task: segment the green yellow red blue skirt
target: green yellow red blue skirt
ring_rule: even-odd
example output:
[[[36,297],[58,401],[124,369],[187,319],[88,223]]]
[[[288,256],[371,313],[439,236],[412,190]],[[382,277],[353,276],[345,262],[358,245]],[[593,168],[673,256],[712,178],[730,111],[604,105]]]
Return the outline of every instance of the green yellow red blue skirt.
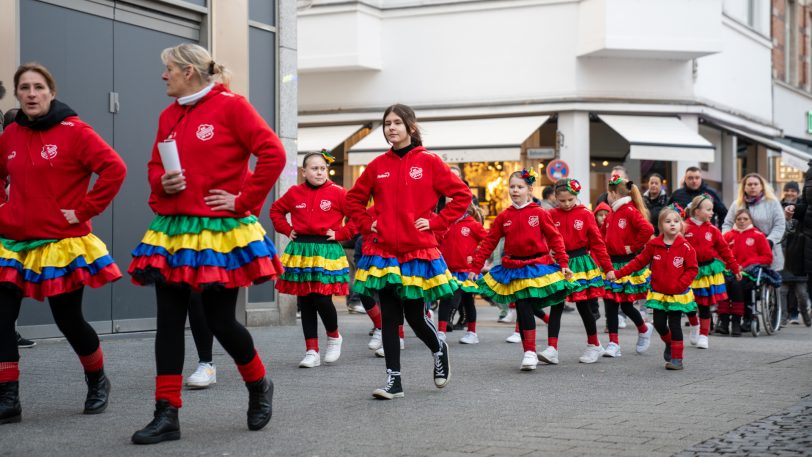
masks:
[[[92,233],[88,235],[57,240],[39,240],[17,241],[0,238],[0,283],[12,284],[21,290],[24,296],[42,301],[44,298],[70,292],[85,286],[97,288],[121,278],[122,274],[110,256],[104,243]]]
[[[507,257],[503,258],[501,265],[495,266],[477,282],[483,298],[490,299],[498,303],[509,304],[524,299],[534,299],[534,307],[539,308],[561,304],[570,292],[570,283],[565,279],[560,267],[551,261],[548,255],[529,259],[514,259]]]
[[[719,259],[715,259],[706,263],[700,264],[697,276],[691,285],[695,298],[697,304],[701,306],[710,306],[718,303],[728,298],[726,289],[724,273],[726,269],[724,263]]]
[[[647,308],[663,310],[668,312],[673,311],[687,312],[696,311],[697,307],[693,292],[690,287],[686,291],[680,294],[669,295],[660,293],[652,290],[648,292],[646,303]]]
[[[571,289],[570,294],[566,300],[570,302],[576,302],[604,296],[604,282],[605,278],[604,274],[589,253],[581,254],[569,258],[569,267],[573,274],[570,285]]]
[[[157,283],[184,284],[198,291],[210,286],[220,286],[228,288],[244,287],[274,279],[284,271],[276,253],[276,249],[255,216],[240,218],[212,218],[177,215],[169,216],[157,215],[142,240],[132,252],[133,258],[129,268],[132,282],[139,286]]]
[[[619,278],[614,281],[605,280],[604,285],[605,289],[604,298],[612,300],[619,303],[626,302],[633,302],[637,300],[646,299],[650,288],[650,271],[647,267],[629,275]],[[613,268],[617,270],[625,266],[629,261],[623,261],[619,262],[612,259]]]
[[[459,287],[463,292],[477,294],[481,292],[478,286],[476,281],[468,279],[469,272],[452,272],[452,275],[457,282],[459,283]],[[478,279],[482,277],[480,274]]]
[[[349,265],[343,248],[336,241],[327,241],[327,237],[305,236],[300,235],[288,244],[281,258],[281,262],[285,270],[276,283],[276,288],[279,292],[299,296],[305,296],[312,293],[327,295],[347,295],[349,291]]]
[[[371,297],[377,292],[389,286],[394,286],[402,299],[420,299],[425,302],[437,300],[451,296],[459,286],[457,282],[449,271],[446,263],[437,248],[419,249],[400,256],[396,256],[377,247],[369,247],[364,249],[364,254],[358,262],[352,291]]]

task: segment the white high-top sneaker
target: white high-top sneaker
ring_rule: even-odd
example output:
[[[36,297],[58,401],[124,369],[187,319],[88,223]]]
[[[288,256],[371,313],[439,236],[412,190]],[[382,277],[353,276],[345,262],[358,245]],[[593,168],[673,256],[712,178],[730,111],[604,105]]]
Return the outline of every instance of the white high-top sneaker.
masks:
[[[338,338],[327,338],[327,345],[324,360],[327,363],[332,363],[338,360],[341,354],[341,349],[343,337],[339,336]]]
[[[538,360],[545,363],[550,364],[558,364],[559,362],[558,354],[558,350],[552,346],[548,346],[545,350],[537,354]]]
[[[582,355],[579,359],[579,363],[594,363],[598,361],[600,357],[604,354],[605,350],[601,345],[587,345],[586,349]]]
[[[636,352],[640,354],[644,353],[648,349],[650,345],[651,338],[654,328],[652,324],[647,324],[647,331],[643,333],[638,333],[638,339],[636,347]]]
[[[519,332],[514,332],[508,337],[504,340],[508,343],[520,343],[521,341],[521,336]]]
[[[382,346],[382,333],[381,329],[374,329],[372,333],[371,339],[369,340],[368,347],[371,350],[376,350]]]
[[[621,357],[621,348],[619,344],[611,342],[606,346],[603,356],[606,357],[610,357],[614,358]]]
[[[321,362],[320,354],[314,350],[308,350],[305,355],[305,356],[299,364],[299,368],[311,368],[315,367],[320,366]]]
[[[706,349],[710,348],[709,347],[709,340],[708,336],[704,335],[700,335],[698,338],[697,344],[697,348]]]
[[[691,345],[696,346],[698,342],[700,334],[700,326],[696,325],[698,326],[691,326],[690,329],[689,338],[689,342]]]
[[[523,356],[520,368],[522,372],[523,371],[531,371],[537,369],[538,359],[537,354],[533,351],[526,351]]]
[[[201,362],[194,373],[187,378],[186,383],[187,386],[194,389],[203,389],[208,387],[212,384],[216,384],[216,368],[214,364],[209,362]]]

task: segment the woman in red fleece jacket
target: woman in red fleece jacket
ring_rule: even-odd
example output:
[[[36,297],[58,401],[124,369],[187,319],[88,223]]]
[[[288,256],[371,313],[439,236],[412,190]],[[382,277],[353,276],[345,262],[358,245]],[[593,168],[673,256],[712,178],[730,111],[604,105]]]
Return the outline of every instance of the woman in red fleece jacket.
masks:
[[[285,164],[285,153],[278,138],[245,98],[228,91],[228,70],[213,61],[207,50],[195,44],[183,44],[163,50],[161,57],[166,67],[162,77],[167,82],[167,95],[178,98],[161,113],[157,135],[148,169],[151,190],[150,205],[157,214],[141,242],[133,251],[133,259],[129,269],[133,282],[140,285],[155,284],[158,312],[156,342],[156,408],[153,421],[131,437],[135,444],[150,444],[181,438],[177,412],[181,405],[181,392],[184,351],[184,330],[191,291],[199,291],[208,324],[213,334],[236,363],[249,392],[247,423],[249,430],[262,429],[271,419],[273,388],[249,332],[235,320],[235,312],[239,288],[274,278],[283,271],[273,244],[251,211],[262,204]],[[183,171],[165,170],[158,150],[158,142],[175,140]],[[251,154],[259,157],[252,176],[248,167]]]
[[[287,246],[281,260],[285,270],[275,285],[279,292],[297,296],[306,346],[306,354],[299,367],[310,368],[321,365],[318,342],[317,323],[317,314],[321,316],[328,338],[324,362],[331,363],[337,361],[341,352],[342,338],[339,333],[336,309],[332,301],[332,295],[348,295],[349,265],[343,248],[337,241],[349,240],[355,231],[352,225],[342,226],[346,214],[345,201],[346,190],[328,179],[329,164],[335,159],[328,153],[324,151],[309,153],[304,158],[302,172],[306,182],[291,188],[271,206],[270,216],[276,231],[288,236],[291,240]],[[289,213],[291,217],[291,224],[286,218]]]
[[[563,240],[549,213],[531,200],[532,185],[535,181],[535,171],[522,170],[511,174],[509,179],[511,206],[499,214],[492,224],[487,238],[483,240],[475,255],[473,265],[474,271],[480,271],[502,237],[504,237],[504,255],[501,265],[495,266],[478,281],[482,295],[500,303],[516,303],[517,316],[521,333],[524,354],[520,367],[523,371],[535,370],[540,356],[536,353],[534,309],[551,307],[551,315],[560,314],[564,300],[569,293],[572,273],[568,267],[568,257]],[[550,326],[548,330],[548,338],[557,338],[557,331]],[[468,278],[475,277],[472,272]]]
[[[388,375],[385,387],[373,391],[375,398],[388,399],[403,396],[400,374],[400,350],[397,327],[403,316],[421,340],[429,347],[434,357],[434,383],[440,389],[447,384],[450,374],[447,343],[440,341],[435,328],[424,312],[425,303],[452,295],[457,285],[440,253],[434,231],[443,230],[464,214],[473,197],[468,187],[439,157],[424,148],[414,112],[410,107],[396,103],[384,111],[382,132],[393,148],[371,161],[347,195],[347,208],[364,237],[371,237],[374,248],[359,260],[353,290],[369,297],[378,292],[382,314],[382,337]],[[441,195],[452,199],[439,214],[432,212]],[[370,198],[374,198],[377,214],[374,218],[365,210]]]
[[[460,344],[478,344],[479,340],[476,331],[476,308],[474,302],[474,294],[480,293],[476,283],[468,278],[470,272],[478,273],[472,269],[472,258],[479,243],[487,234],[479,218],[477,208],[473,202],[468,208],[464,216],[452,224],[448,230],[440,236],[440,250],[452,274],[460,283],[460,288],[456,290],[453,296],[440,301],[438,322],[440,338],[445,341],[447,328],[450,324],[451,311],[459,306],[464,307],[467,324],[467,332],[460,340]]]
[[[666,207],[659,213],[658,222],[660,236],[649,241],[642,252],[617,271],[607,273],[607,278],[613,280],[617,277],[622,277],[651,265],[651,289],[648,294],[646,306],[654,310],[654,326],[665,344],[664,357],[666,363],[665,368],[671,370],[683,370],[683,337],[681,327],[682,313],[694,311],[696,307],[693,291],[690,286],[699,271],[695,251],[682,235],[682,219],[678,211],[672,207]]]
[[[90,219],[103,211],[117,194],[126,176],[126,166],[116,152],[107,144],[65,104],[55,100],[56,84],[50,72],[42,65],[31,63],[19,66],[14,76],[15,94],[21,106],[15,121],[0,137],[0,284],[0,367],[0,424],[20,421],[18,348],[14,329],[24,296],[41,301],[47,297],[55,322],[78,356],[83,366],[88,390],[84,407],[84,414],[99,414],[107,408],[110,385],[104,373],[103,355],[97,334],[82,316],[82,294],[85,286],[98,287],[121,278],[121,274],[102,241],[92,234]],[[89,192],[88,187],[93,173],[99,176]]]
[[[723,239],[728,245],[734,257],[741,267],[742,271],[762,266],[768,268],[773,263],[773,253],[766,235],[753,225],[752,217],[748,209],[742,208],[735,212],[733,229],[723,234]],[[751,305],[751,291],[754,286],[753,281],[748,277],[742,278],[741,274],[736,277],[728,274],[725,278],[729,299],[719,303],[717,307],[718,321],[715,331],[720,334],[737,337],[741,336],[741,328],[742,318],[745,313],[745,306]]]
[[[638,187],[632,181],[613,174],[608,185],[608,200],[613,210],[606,216],[602,229],[609,256],[615,269],[619,269],[640,253],[653,234],[654,229],[648,220],[648,212]],[[606,281],[604,300],[607,327],[609,332],[610,341],[604,352],[604,357],[621,357],[621,351],[618,335],[618,309],[622,309],[625,315],[631,319],[638,329],[637,352],[642,353],[648,349],[653,328],[645,323],[640,313],[633,305],[634,301],[646,298],[650,281],[650,271],[645,266],[639,270],[635,270],[629,275]]]

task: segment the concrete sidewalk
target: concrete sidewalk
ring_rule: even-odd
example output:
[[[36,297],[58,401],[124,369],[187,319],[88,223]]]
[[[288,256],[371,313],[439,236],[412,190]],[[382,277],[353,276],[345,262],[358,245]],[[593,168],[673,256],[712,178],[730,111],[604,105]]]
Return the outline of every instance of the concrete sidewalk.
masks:
[[[662,344],[655,335],[648,355],[635,355],[636,332],[632,325],[620,333],[623,357],[588,365],[577,363],[586,339],[577,313],[565,313],[560,340],[560,366],[540,366],[536,372],[520,372],[521,346],[503,342],[514,327],[496,323],[496,308],[480,307],[479,345],[466,346],[456,343],[464,332],[449,333],[453,374],[448,388],[436,390],[431,379],[432,359],[423,345],[407,330],[406,350],[401,354],[405,398],[387,402],[373,400],[370,393],[385,382],[384,362],[366,348],[370,323],[365,315],[347,315],[340,305],[340,328],[344,338],[343,355],[336,364],[310,369],[296,368],[305,351],[300,326],[251,329],[276,386],[274,418],[264,431],[249,433],[244,422],[248,396],[235,368],[218,344],[214,344],[219,383],[207,391],[185,391],[181,414],[182,440],[145,447],[130,445],[129,436],[152,418],[154,378],[153,335],[114,336],[103,341],[108,373],[114,386],[109,410],[98,417],[80,414],[86,390],[78,361],[65,341],[41,341],[36,348],[21,351],[23,423],[0,426],[0,456],[191,455],[272,455],[295,456],[375,455],[404,456],[573,455],[670,455],[754,421],[787,409],[812,392],[812,329],[792,325],[772,337],[711,337],[711,350],[685,349],[685,371],[671,373],[663,369]],[[191,336],[187,337],[187,376],[197,362]],[[546,326],[539,324],[538,351],[546,346]]]

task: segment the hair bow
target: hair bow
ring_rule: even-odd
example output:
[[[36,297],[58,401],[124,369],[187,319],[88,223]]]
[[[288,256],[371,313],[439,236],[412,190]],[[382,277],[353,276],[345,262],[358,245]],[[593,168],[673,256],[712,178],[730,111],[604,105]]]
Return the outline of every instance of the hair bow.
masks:
[[[685,209],[680,205],[676,202],[673,203],[666,206],[669,208],[675,211],[676,212],[683,218],[685,217]]]
[[[582,188],[580,183],[577,179],[568,178],[566,187],[567,191],[576,196],[579,195],[580,192]]]
[[[610,176],[609,184],[612,185],[617,185],[622,183],[623,179],[619,174],[614,174]]]
[[[523,169],[521,173],[521,176],[525,181],[528,185],[531,185],[536,181],[537,175],[534,169],[532,168],[530,169]]]
[[[331,164],[335,161],[335,157],[330,154],[326,149],[322,149],[321,154],[324,159],[327,163],[328,165]]]

